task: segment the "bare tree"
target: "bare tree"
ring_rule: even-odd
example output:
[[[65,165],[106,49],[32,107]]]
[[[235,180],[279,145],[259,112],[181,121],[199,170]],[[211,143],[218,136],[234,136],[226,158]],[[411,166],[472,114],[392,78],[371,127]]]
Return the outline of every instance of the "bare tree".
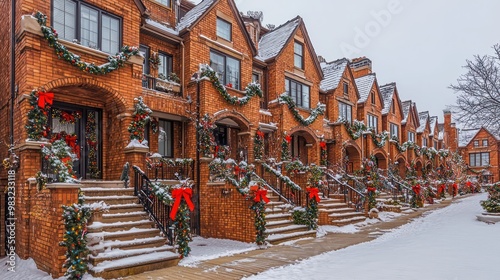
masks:
[[[467,64],[463,67],[468,71],[457,79],[457,84],[449,86],[458,95],[456,104],[452,107],[457,121],[467,127],[478,127],[482,126],[486,127],[493,133],[499,135],[500,133],[500,44],[493,45],[494,55],[475,55],[472,60],[466,60]]]

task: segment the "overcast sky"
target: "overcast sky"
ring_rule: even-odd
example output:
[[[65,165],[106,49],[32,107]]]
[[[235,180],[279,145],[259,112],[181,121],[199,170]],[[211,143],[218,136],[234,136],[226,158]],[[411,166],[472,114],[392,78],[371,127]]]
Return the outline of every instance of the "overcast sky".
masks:
[[[248,11],[262,11],[264,15],[264,25],[271,24],[278,26],[300,14],[303,19],[316,52],[330,61],[344,57],[351,58],[365,56],[371,59],[380,85],[396,81],[402,101],[411,99],[416,102],[418,111],[429,111],[431,115],[437,115],[443,121],[442,111],[448,105],[455,104],[455,94],[448,87],[451,83],[455,83],[460,74],[464,73],[463,65],[476,54],[493,54],[491,46],[500,42],[500,1],[494,0],[326,0],[234,0],[239,10],[244,13]]]

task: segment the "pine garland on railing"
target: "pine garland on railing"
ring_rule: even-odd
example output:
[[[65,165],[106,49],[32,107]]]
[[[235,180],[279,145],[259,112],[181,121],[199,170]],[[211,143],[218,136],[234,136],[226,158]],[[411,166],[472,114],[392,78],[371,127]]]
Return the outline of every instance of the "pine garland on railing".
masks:
[[[287,105],[289,109],[292,113],[294,117],[298,122],[304,126],[308,126],[314,122],[318,117],[319,115],[323,115],[326,109],[326,105],[319,102],[318,103],[316,108],[311,109],[310,116],[305,119],[302,117],[296,107],[295,103],[289,95],[285,92],[278,97],[278,101],[282,104],[287,104]]]
[[[231,96],[227,91],[226,86],[221,84],[216,72],[208,65],[203,65],[201,74],[199,78],[207,77],[211,81],[213,85],[222,96],[229,104],[242,106],[248,103],[253,96],[257,95],[258,97],[262,97],[263,93],[261,89],[260,84],[252,82],[245,88],[245,93],[246,93],[244,97]]]
[[[73,161],[76,160],[76,155],[72,153],[72,149],[67,145],[64,139],[54,141],[50,146],[41,145],[41,152],[43,159],[47,161],[54,175],[56,175],[59,182],[74,183],[78,182],[78,181],[73,170]],[[46,184],[48,175],[41,172],[36,173],[36,178],[39,190],[45,188],[44,182]]]
[[[281,173],[274,169],[266,163],[262,163],[262,165],[266,171],[270,172],[276,176],[281,180],[293,190],[298,191],[302,191],[301,187],[294,182],[287,176],[282,175]]]
[[[255,212],[254,219],[254,224],[256,231],[256,245],[263,245],[266,243],[266,239],[268,235],[266,232],[266,228],[265,205],[270,201],[267,197],[267,190],[264,189],[257,185],[255,185],[250,187],[251,192],[253,197],[252,199],[253,203],[249,208]]]
[[[57,32],[54,28],[46,26],[47,20],[47,16],[39,11],[33,14],[40,26],[45,39],[48,41],[50,46],[53,47],[58,57],[63,59],[80,70],[92,74],[107,74],[123,66],[128,59],[133,55],[138,55],[140,50],[136,47],[123,46],[120,52],[114,55],[108,56],[108,62],[102,65],[96,65],[92,63],[83,62],[79,56],[71,52],[63,45],[59,41]]]

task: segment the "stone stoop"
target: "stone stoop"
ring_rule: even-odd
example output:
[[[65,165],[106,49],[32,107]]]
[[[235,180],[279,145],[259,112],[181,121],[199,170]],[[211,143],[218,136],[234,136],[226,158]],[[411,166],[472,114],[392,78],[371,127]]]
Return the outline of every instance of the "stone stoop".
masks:
[[[269,234],[267,240],[271,245],[276,245],[295,240],[306,238],[316,238],[316,230],[309,230],[307,226],[294,224],[292,218],[292,210],[290,205],[285,205],[283,202],[279,201],[279,197],[268,191],[268,197],[271,201],[266,206],[266,232]]]
[[[154,222],[150,220],[148,215],[134,194],[133,188],[125,188],[122,181],[82,181],[82,189],[86,204],[91,204],[95,202],[103,201],[110,207],[107,212],[94,214],[88,228],[87,240],[89,249],[91,253],[89,257],[89,273],[96,277],[101,277],[106,279],[117,278],[172,266],[176,266],[180,259],[174,248],[166,243],[167,239],[161,235],[160,230],[156,228]]]
[[[356,223],[364,221],[366,217],[365,213],[361,212],[356,212],[354,208],[349,207],[343,200],[342,195],[329,194],[331,195],[326,198],[322,197],[320,203],[318,204],[319,220],[319,225],[327,225],[342,226]]]

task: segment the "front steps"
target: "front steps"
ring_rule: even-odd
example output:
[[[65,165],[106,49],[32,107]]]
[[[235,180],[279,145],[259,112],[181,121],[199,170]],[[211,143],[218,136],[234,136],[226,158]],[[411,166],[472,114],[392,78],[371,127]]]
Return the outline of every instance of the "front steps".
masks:
[[[290,206],[278,201],[278,196],[273,196],[272,192],[268,191],[268,197],[271,201],[266,206],[266,232],[269,234],[266,240],[273,245],[281,244],[283,243],[305,238],[316,238],[316,230],[309,230],[306,225],[297,225],[293,223]]]
[[[366,218],[365,212],[356,212],[354,208],[350,208],[343,201],[343,195],[330,194],[330,197],[326,198],[322,198],[318,206],[319,218],[319,222],[321,225],[325,225],[344,226],[349,224],[353,224],[364,221]]]
[[[162,236],[160,231],[155,228],[155,224],[151,221],[136,197],[132,188],[124,188],[122,181],[82,181],[82,190],[85,200],[85,204],[91,204],[95,202],[103,201],[109,206],[109,210],[103,214],[97,221],[93,221],[88,227],[88,246],[91,253],[89,260],[89,273],[96,277],[108,278],[116,278],[148,271],[177,265],[179,258],[172,246],[166,245],[166,238]]]

